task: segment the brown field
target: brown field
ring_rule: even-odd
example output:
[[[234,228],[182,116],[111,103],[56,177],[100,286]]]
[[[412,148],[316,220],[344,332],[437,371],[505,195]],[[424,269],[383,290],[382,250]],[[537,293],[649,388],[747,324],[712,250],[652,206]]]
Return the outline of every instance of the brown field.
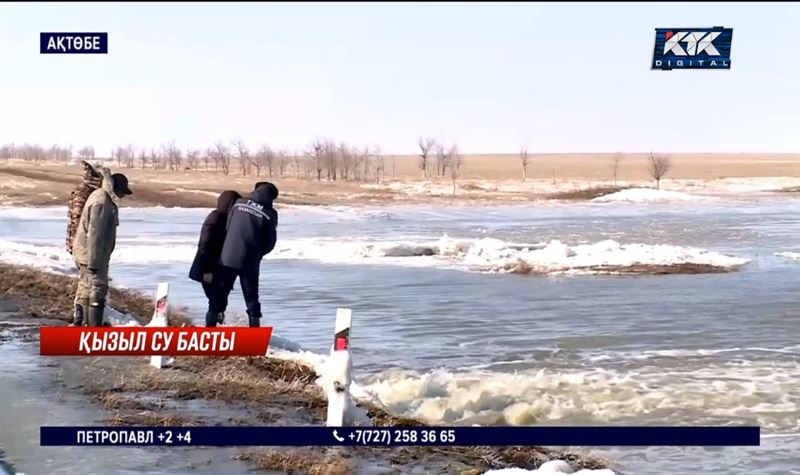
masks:
[[[788,154],[670,154],[673,167],[668,177],[674,179],[692,179],[709,180],[732,177],[800,176],[800,153]],[[613,171],[612,154],[529,154],[528,179],[552,179],[553,169],[557,179],[594,181],[611,180]],[[469,179],[503,180],[522,178],[520,158],[514,154],[491,154],[487,155],[464,155],[463,177]],[[637,154],[625,154],[619,166],[618,179],[629,181],[650,181],[647,169],[647,153]],[[409,156],[397,156],[396,178],[421,180],[421,172],[417,167],[417,159]],[[391,155],[386,162],[386,175],[391,178]]]
[[[481,201],[496,202],[521,202],[545,199],[568,199],[583,196],[588,199],[604,188],[613,192],[613,168],[611,154],[544,154],[529,156],[528,180],[523,183],[519,158],[515,155],[465,155],[454,201],[451,180],[444,176],[423,181],[416,156],[385,156],[385,176],[381,183],[319,181],[295,177],[292,170],[287,177],[241,176],[233,164],[230,176],[214,170],[185,170],[176,172],[136,168],[117,168],[115,163],[108,163],[112,170],[127,173],[136,194],[126,203],[131,206],[149,206],[153,205],[201,207],[213,206],[217,193],[228,188],[247,193],[256,181],[270,178],[281,190],[280,203],[306,205],[413,203],[437,201],[444,203]],[[698,191],[724,180],[762,180],[777,176],[783,180],[778,188],[790,189],[800,184],[800,154],[671,154],[672,168],[661,182],[664,189],[683,189],[688,186]],[[0,162],[0,203],[7,205],[64,205],[73,186],[78,183],[81,166],[6,160]],[[618,168],[618,185],[623,186],[653,186],[653,180],[648,175],[647,154],[627,154]],[[597,190],[584,193],[574,193],[588,189]]]

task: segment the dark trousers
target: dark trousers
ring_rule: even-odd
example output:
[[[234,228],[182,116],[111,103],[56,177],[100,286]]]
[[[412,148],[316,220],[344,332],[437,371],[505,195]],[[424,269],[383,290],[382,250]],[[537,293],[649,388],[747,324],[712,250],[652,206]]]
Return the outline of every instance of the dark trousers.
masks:
[[[259,266],[254,266],[250,268],[239,270],[226,267],[221,267],[218,272],[220,283],[216,290],[212,292],[212,297],[209,301],[209,310],[216,312],[224,312],[228,304],[228,298],[237,277],[238,277],[246,305],[248,315],[253,316],[261,317],[261,308],[259,300]]]
[[[214,301],[219,285],[218,278],[214,278],[211,284],[204,281],[201,283],[204,293],[207,297],[209,308],[211,307]]]

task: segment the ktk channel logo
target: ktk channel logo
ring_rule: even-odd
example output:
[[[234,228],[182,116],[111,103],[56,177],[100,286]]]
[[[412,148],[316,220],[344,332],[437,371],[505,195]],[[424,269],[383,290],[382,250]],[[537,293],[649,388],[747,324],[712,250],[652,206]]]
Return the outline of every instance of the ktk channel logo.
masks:
[[[40,34],[40,54],[108,54],[108,34],[103,32],[83,33],[62,33],[44,32]]]
[[[730,69],[731,59],[732,28],[715,27],[711,28],[656,28],[655,44],[652,65],[651,69],[658,70],[689,69]]]

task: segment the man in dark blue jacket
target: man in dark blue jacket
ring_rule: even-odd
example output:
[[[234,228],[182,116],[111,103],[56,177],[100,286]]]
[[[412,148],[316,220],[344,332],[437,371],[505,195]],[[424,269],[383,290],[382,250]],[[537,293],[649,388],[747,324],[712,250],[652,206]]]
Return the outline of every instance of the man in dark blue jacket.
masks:
[[[265,182],[258,182],[249,197],[245,197],[237,200],[228,215],[227,233],[222,249],[220,260],[223,283],[216,305],[224,310],[235,279],[239,277],[240,284],[246,304],[250,327],[260,327],[261,309],[259,298],[259,272],[262,258],[273,250],[277,237],[276,230],[278,222],[278,213],[273,207],[273,201],[278,197],[278,190],[273,183]]]

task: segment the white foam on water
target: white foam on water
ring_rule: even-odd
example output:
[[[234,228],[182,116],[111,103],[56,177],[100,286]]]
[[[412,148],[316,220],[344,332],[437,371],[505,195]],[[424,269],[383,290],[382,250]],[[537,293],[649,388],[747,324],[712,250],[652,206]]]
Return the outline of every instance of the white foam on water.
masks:
[[[287,339],[281,339],[276,341],[274,335],[271,339],[267,355],[276,358],[295,361],[306,364],[313,369],[320,378],[315,382],[325,391],[328,382],[336,379],[338,368],[336,365],[328,365],[329,356],[309,351],[302,349],[300,345]],[[369,401],[374,404],[383,405],[377,395],[355,382],[351,382],[350,389],[351,396],[357,400]],[[358,414],[356,420],[363,419],[364,414]]]
[[[749,262],[745,259],[700,248],[662,244],[620,243],[614,240],[571,246],[555,240],[539,244],[519,244],[492,238],[460,239],[445,236],[435,241],[348,241],[328,239],[291,239],[281,241],[266,259],[312,260],[327,263],[400,265],[421,267],[452,268],[474,272],[530,272],[540,274],[604,274],[616,272],[615,268],[635,266],[678,266],[686,264],[705,265],[726,269],[732,269]],[[191,263],[196,252],[196,244],[171,240],[160,244],[120,242],[111,258],[112,263],[135,264],[168,263]],[[53,269],[69,269],[73,268],[72,257],[62,247],[28,244],[0,239],[0,261]]]
[[[751,361],[744,365],[713,363],[676,368],[651,365],[632,370],[585,369],[553,370],[530,370],[507,373],[478,370],[453,371],[440,369],[424,372],[404,370],[392,370],[368,377],[360,382],[366,391],[375,395],[391,411],[435,423],[497,425],[529,425],[543,422],[586,420],[609,424],[644,417],[657,417],[665,423],[698,423],[702,417],[723,419],[738,418],[756,421],[763,429],[773,432],[797,432],[800,427],[796,416],[798,397],[796,382],[800,377],[800,362]]]
[[[800,353],[800,344],[777,348],[755,347],[742,347],[707,349],[680,349],[658,350],[646,350],[638,352],[625,352],[605,351],[601,354],[595,355],[586,355],[587,359],[594,362],[613,360],[645,360],[657,358],[684,358],[709,357],[721,354],[730,353],[764,353],[785,354],[794,355]]]
[[[324,262],[347,263],[378,263],[430,267],[443,267],[482,272],[513,272],[523,268],[533,273],[550,274],[591,274],[614,273],[614,268],[636,266],[679,266],[685,264],[705,265],[729,269],[745,264],[749,260],[700,248],[662,244],[620,243],[614,240],[606,240],[591,244],[569,246],[557,240],[539,244],[519,244],[492,238],[472,239],[459,239],[445,236],[436,241],[422,242],[407,241],[347,242],[328,240],[310,239],[285,241],[277,246],[269,258],[276,259],[309,259]]]
[[[119,327],[140,327],[141,325],[131,315],[123,313],[113,308],[114,302],[109,300],[109,304],[106,309],[104,317],[112,326]]]
[[[595,198],[591,201],[597,202],[632,203],[657,203],[670,202],[705,201],[712,200],[715,198],[693,195],[684,192],[661,190],[649,188],[630,188]]]
[[[71,274],[76,272],[74,262],[70,254],[66,252],[63,248],[58,248],[54,246],[46,246],[27,244],[3,240],[0,240],[0,261],[10,264],[32,267],[46,271],[63,274]]]
[[[47,245],[29,244],[0,239],[0,261],[13,264],[24,265],[59,272],[71,272],[74,268],[74,261],[71,255],[62,247]],[[196,252],[196,246],[187,244],[127,244],[123,241],[119,243],[111,257],[111,263],[134,264],[169,263],[184,263],[192,261]]]
[[[508,468],[485,471],[483,475],[615,475],[615,472],[609,469],[583,469],[576,471],[565,461],[559,460],[552,460],[544,463],[536,469],[530,470],[519,468]]]
[[[12,218],[27,221],[50,220],[61,220],[66,224],[68,214],[66,206],[0,206],[0,219]],[[170,215],[191,216],[193,215],[204,216],[213,208],[195,208],[154,206],[150,207],[138,207],[134,208],[123,206],[120,211],[122,218],[149,217],[155,215],[162,218],[166,215]]]
[[[16,219],[28,221],[55,220],[63,220],[66,224],[67,216],[67,206],[31,207],[2,206],[0,209],[0,220],[9,219]]]
[[[790,259],[796,261],[800,261],[800,252],[779,252],[775,253],[776,256],[785,258]]]
[[[800,438],[800,433],[794,433],[790,434],[764,434],[760,435],[761,440],[762,439],[772,439],[793,438]]]

